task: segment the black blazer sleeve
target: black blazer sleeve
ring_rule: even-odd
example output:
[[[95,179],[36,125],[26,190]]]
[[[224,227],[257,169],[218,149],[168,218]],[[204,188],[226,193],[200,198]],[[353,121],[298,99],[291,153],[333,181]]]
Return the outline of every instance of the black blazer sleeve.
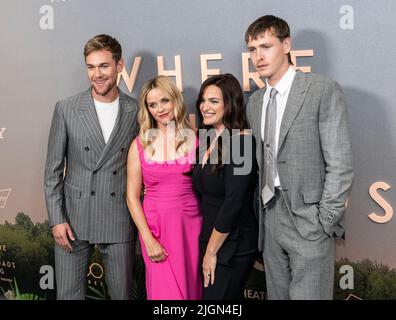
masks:
[[[221,233],[228,233],[234,230],[238,221],[238,217],[247,198],[247,193],[251,187],[250,186],[252,179],[252,174],[255,174],[255,170],[254,166],[255,162],[255,145],[254,138],[250,135],[236,135],[231,138],[231,145],[229,149],[231,151],[229,164],[224,164],[223,170],[224,174],[225,194],[224,201],[218,213],[214,228]],[[234,150],[237,145],[240,150]]]

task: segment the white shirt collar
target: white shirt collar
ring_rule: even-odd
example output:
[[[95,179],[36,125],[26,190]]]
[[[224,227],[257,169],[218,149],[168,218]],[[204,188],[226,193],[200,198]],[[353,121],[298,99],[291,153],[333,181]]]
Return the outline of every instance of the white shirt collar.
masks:
[[[287,71],[280,80],[274,87],[280,95],[283,95],[291,88],[296,72],[293,66],[290,65]],[[267,79],[265,79],[266,85],[268,89],[274,88],[273,87],[269,85]]]

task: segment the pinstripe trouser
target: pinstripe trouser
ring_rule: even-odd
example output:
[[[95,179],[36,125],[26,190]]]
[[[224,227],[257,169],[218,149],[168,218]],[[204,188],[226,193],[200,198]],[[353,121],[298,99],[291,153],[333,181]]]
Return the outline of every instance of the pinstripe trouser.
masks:
[[[55,243],[55,266],[57,290],[57,300],[81,300],[85,299],[87,284],[88,263],[94,248],[95,244],[92,244],[87,241],[75,240],[72,244],[73,248],[72,252],[68,253],[61,247]],[[131,242],[108,244],[98,244],[97,247],[101,254],[105,271],[105,279],[110,297],[114,300],[131,300],[132,277],[133,261],[135,257],[134,252],[134,246],[132,240]]]

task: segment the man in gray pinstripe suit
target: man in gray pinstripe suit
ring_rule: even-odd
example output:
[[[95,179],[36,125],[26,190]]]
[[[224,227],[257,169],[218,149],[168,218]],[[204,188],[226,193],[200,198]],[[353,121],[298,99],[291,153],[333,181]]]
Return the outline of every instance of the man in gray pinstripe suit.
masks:
[[[135,100],[121,92],[117,86],[117,78],[124,65],[121,48],[117,40],[107,35],[97,35],[86,43],[84,50],[84,55],[91,87],[86,91],[58,102],[55,107],[49,136],[47,157],[45,171],[45,194],[50,223],[55,241],[55,262],[58,299],[84,299],[86,291],[86,277],[89,260],[95,245],[101,252],[105,270],[105,277],[109,294],[112,299],[131,299],[132,265],[134,257],[134,242],[135,234],[132,221],[125,202],[126,182],[126,163],[128,151],[131,142],[137,133],[137,105]]]

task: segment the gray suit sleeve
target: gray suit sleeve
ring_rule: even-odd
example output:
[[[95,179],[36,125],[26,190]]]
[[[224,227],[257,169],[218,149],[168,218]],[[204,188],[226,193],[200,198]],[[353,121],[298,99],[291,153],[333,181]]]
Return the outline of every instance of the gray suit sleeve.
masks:
[[[136,119],[135,123],[133,136],[135,137],[138,136],[140,129],[140,128],[137,118],[139,110],[139,108],[138,103],[134,100],[132,100],[132,103],[136,109],[136,116],[135,121]]]
[[[246,118],[248,123],[249,128],[252,128],[252,124],[251,109],[251,99],[249,99],[246,105],[245,110],[246,114]]]
[[[63,177],[67,144],[67,134],[65,122],[62,113],[59,102],[58,102],[55,107],[50,130],[49,136],[44,180],[46,204],[48,212],[50,226],[52,226],[66,222],[64,215],[64,195],[63,190],[64,186],[63,181]]]
[[[336,225],[342,217],[344,212],[346,199],[353,180],[353,166],[351,144],[347,121],[347,114],[344,96],[340,86],[335,82],[331,82],[326,88],[322,97],[319,115],[319,129],[322,152],[326,166],[324,187],[319,207],[320,212],[319,219],[325,232],[332,237]]]

